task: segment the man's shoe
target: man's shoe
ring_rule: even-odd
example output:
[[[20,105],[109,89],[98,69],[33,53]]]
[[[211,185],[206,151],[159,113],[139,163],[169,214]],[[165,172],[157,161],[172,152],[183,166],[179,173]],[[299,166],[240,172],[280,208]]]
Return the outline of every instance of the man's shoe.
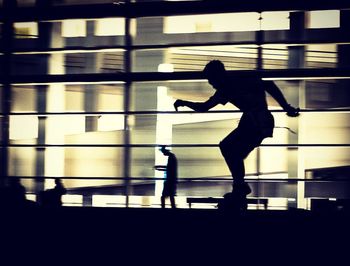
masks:
[[[245,195],[247,195],[251,193],[252,191],[249,185],[245,182],[244,183],[233,185],[233,192],[240,192]]]

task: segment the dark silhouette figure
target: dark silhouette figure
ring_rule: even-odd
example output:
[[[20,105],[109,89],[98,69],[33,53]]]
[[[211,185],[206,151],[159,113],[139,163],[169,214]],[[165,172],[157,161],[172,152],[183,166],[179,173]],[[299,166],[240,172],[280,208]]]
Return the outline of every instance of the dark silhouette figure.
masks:
[[[9,185],[7,189],[7,198],[9,206],[20,207],[21,207],[25,206],[27,202],[26,197],[26,191],[25,187],[21,184],[20,179],[16,177],[13,177],[9,178]]]
[[[59,178],[55,178],[55,186],[54,188],[45,190],[40,193],[40,202],[43,207],[55,208],[63,206],[62,205],[62,195],[66,194],[66,189]]]
[[[244,179],[245,173],[244,160],[254,148],[258,147],[266,137],[272,137],[274,126],[274,119],[271,113],[268,109],[265,92],[266,91],[272,96],[287,113],[288,116],[295,117],[299,115],[299,108],[294,108],[287,102],[280,90],[273,81],[264,81],[259,77],[229,77],[222,62],[218,60],[213,60],[206,65],[203,71],[209,83],[217,91],[206,102],[194,102],[177,99],[174,104],[176,111],[182,106],[186,106],[198,112],[205,112],[219,104],[225,104],[229,102],[239,108],[243,113],[237,128],[221,141],[219,146],[223,156],[228,166],[233,178],[233,188],[232,192],[238,195],[242,195],[242,202],[244,202],[245,197],[252,191]]]
[[[170,152],[165,146],[162,146],[160,150],[164,155],[169,157],[168,158],[167,165],[165,166],[155,166],[155,169],[162,171],[165,171],[165,177],[163,189],[161,199],[161,204],[162,208],[165,208],[165,200],[168,196],[170,198],[171,206],[172,208],[176,208],[175,200],[177,181],[177,159],[174,153]]]
[[[6,186],[4,186],[0,187],[0,208],[14,209],[23,208],[35,208],[37,205],[37,203],[33,201],[26,198],[26,188],[21,183],[20,178],[16,177],[8,177],[8,180]]]

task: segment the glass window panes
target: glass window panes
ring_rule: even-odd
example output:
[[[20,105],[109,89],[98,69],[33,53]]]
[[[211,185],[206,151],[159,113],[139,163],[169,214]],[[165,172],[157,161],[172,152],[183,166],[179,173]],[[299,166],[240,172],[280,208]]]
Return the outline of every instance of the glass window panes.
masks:
[[[14,23],[14,27],[16,38],[38,38],[38,23],[34,22],[23,22],[21,23]]]
[[[310,11],[309,14],[309,22],[307,26],[310,28],[338,28],[340,25],[340,11],[338,10],[319,10],[315,11]]]
[[[18,85],[12,87],[12,100],[11,111],[15,113],[20,112],[119,112],[123,111],[123,95],[124,93],[123,84],[116,82],[117,83],[105,84],[96,84],[92,83],[88,84],[80,84],[70,85],[61,83],[37,86],[29,85]],[[42,101],[46,101],[44,106]]]
[[[14,71],[21,73],[23,75],[35,75],[58,74],[75,74],[98,73],[115,73],[123,71],[124,67],[123,58],[124,54],[122,50],[118,49],[116,50],[98,52],[88,51],[84,52],[80,51],[72,52],[48,53],[19,53],[14,55],[12,63]]]
[[[0,67],[2,71],[0,90],[1,122],[9,121],[9,139],[5,141],[1,153],[8,152],[9,160],[8,176],[19,176],[27,189],[29,198],[35,200],[38,190],[53,187],[53,177],[61,176],[70,193],[63,201],[66,206],[84,205],[125,207],[127,197],[130,207],[158,207],[165,173],[155,170],[154,165],[166,164],[166,158],[159,152],[159,145],[166,144],[176,154],[179,164],[179,183],[177,199],[179,206],[188,207],[185,200],[187,196],[220,197],[231,190],[232,177],[218,146],[221,140],[237,127],[242,114],[238,109],[230,104],[218,105],[207,113],[196,113],[188,108],[180,108],[180,112],[175,112],[173,104],[176,99],[204,102],[215,93],[206,80],[196,78],[210,60],[220,59],[233,74],[273,74],[272,78],[290,103],[303,109],[298,118],[288,118],[276,101],[267,93],[268,106],[276,120],[273,138],[268,138],[245,159],[246,179],[253,191],[250,196],[268,198],[269,209],[287,209],[291,207],[310,208],[301,202],[316,198],[348,198],[350,194],[343,179],[349,178],[349,77],[344,77],[343,69],[349,65],[349,47],[341,23],[347,15],[343,10],[308,10],[290,20],[291,11],[266,11],[259,13],[252,7],[251,12],[238,13],[196,14],[188,16],[137,16],[117,13],[123,17],[110,17],[109,10],[98,12],[92,17],[78,17],[70,12],[57,14],[64,17],[43,19],[38,8],[39,21],[24,21],[20,12],[13,15],[13,36],[0,43]],[[53,0],[51,4],[69,9],[71,5],[122,4],[104,0]],[[18,8],[25,8],[47,3],[43,1],[17,1]],[[335,73],[335,78],[315,77],[327,70]],[[295,79],[290,73],[311,73],[309,77]],[[5,20],[1,20],[0,25],[3,33]],[[10,114],[4,108],[10,103]],[[146,1],[130,1],[134,4]]]

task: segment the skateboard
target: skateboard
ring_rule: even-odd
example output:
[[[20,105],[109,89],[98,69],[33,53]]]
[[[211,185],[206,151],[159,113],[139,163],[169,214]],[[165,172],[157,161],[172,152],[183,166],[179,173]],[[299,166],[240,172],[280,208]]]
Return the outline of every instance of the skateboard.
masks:
[[[247,195],[251,193],[251,190],[248,184],[245,183],[241,186],[234,186],[234,188],[231,192],[224,194],[223,199],[219,202],[218,206],[217,206],[219,210],[232,211],[239,212],[243,212],[247,210],[248,203],[247,199]]]
[[[219,210],[228,211],[241,212],[245,212],[247,209],[248,204],[247,203],[247,198],[246,194],[241,192],[242,191],[234,191],[232,192],[226,193],[223,197],[223,199],[219,202],[217,206]]]

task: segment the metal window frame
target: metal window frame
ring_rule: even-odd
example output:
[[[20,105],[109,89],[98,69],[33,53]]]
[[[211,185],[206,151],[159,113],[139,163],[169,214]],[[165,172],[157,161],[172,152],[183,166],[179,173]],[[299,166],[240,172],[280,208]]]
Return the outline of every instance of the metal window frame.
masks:
[[[40,84],[62,82],[86,82],[123,81],[125,90],[124,112],[58,112],[54,113],[46,112],[35,112],[29,114],[38,116],[76,114],[125,114],[126,123],[128,115],[143,114],[176,113],[172,112],[150,111],[130,111],[129,105],[130,97],[130,87],[133,82],[174,80],[186,80],[203,79],[202,72],[150,73],[139,73],[131,72],[131,60],[130,53],[135,50],[150,49],[160,49],[172,47],[194,46],[229,45],[249,44],[245,42],[241,43],[233,42],[209,42],[204,44],[192,43],[183,43],[152,45],[132,45],[130,33],[130,20],[136,18],[158,16],[170,16],[240,12],[286,11],[286,10],[301,11],[337,9],[350,9],[350,3],[342,0],[329,1],[325,0],[314,1],[296,0],[292,1],[258,0],[236,2],[230,1],[195,1],[173,2],[162,1],[156,2],[132,3],[128,0],[125,4],[103,4],[54,6],[48,5],[44,7],[20,7],[12,6],[10,1],[5,0],[0,10],[0,20],[3,24],[3,32],[1,50],[4,56],[4,61],[9,63],[14,53],[19,52],[31,52],[35,53],[46,52],[58,52],[80,50],[125,49],[125,73],[111,74],[82,74],[60,75],[38,75],[24,76],[14,75],[9,67],[1,76],[3,109],[0,115],[4,118],[4,126],[2,134],[3,138],[1,145],[1,181],[7,177],[8,149],[12,147],[123,147],[128,155],[131,148],[136,147],[156,147],[160,144],[149,145],[145,144],[131,144],[128,133],[125,135],[124,144],[118,145],[57,145],[53,144],[37,145],[20,145],[9,143],[8,121],[10,115],[28,115],[28,113],[10,112],[10,106],[11,88],[12,84],[26,84],[31,83]],[[20,49],[14,50],[12,46],[13,36],[13,23],[17,22],[38,21],[50,21],[66,19],[96,19],[105,17],[122,17],[126,19],[125,28],[125,44],[118,46],[99,46],[91,48],[83,47],[61,48]],[[230,71],[230,75],[260,75],[265,78],[276,78],[287,79],[291,78],[302,80],[308,78],[350,78],[350,68],[343,69],[298,69],[276,70]],[[298,40],[298,44],[319,43],[350,43],[350,36],[343,33],[341,29],[326,30],[331,33],[332,39],[326,38],[322,39]],[[342,147],[348,147],[350,144],[265,144],[266,147],[305,147],[316,146],[327,147],[331,146]],[[131,166],[126,154],[124,161],[125,170],[123,179],[126,183],[126,195],[128,196],[129,181],[133,179],[127,169]],[[349,112],[350,108],[343,108],[340,110],[326,109],[302,110],[300,112]],[[174,144],[173,147],[217,147],[217,145],[207,144]],[[41,179],[53,177],[37,177]],[[282,39],[280,43],[287,44]],[[269,42],[260,42],[267,45]],[[297,44],[291,41],[290,44]]]

